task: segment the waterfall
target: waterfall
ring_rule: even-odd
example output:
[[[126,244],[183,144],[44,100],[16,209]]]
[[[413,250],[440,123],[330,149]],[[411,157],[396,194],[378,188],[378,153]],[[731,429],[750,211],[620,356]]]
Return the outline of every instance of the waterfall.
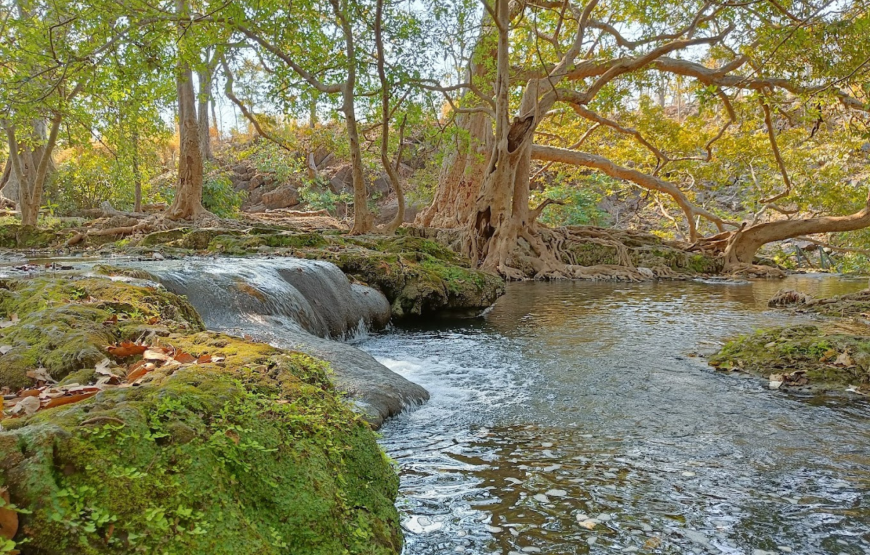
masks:
[[[371,329],[381,329],[389,323],[390,304],[380,292],[368,287],[352,283],[339,268],[328,262],[289,258],[265,259],[226,259],[188,259],[150,263],[145,269],[170,291],[186,296],[199,313],[209,329],[239,336],[247,335],[282,348],[301,351],[331,362],[337,387],[348,394],[352,401],[374,426],[409,406],[429,399],[425,389],[403,378],[379,363],[370,355],[342,341],[353,338]]]

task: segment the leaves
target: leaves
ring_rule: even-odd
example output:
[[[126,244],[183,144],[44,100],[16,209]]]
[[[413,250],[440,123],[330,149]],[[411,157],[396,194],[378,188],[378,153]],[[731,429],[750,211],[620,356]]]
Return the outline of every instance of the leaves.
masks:
[[[143,354],[148,349],[147,345],[135,343],[130,341],[125,341],[118,345],[107,346],[108,353],[117,358],[123,358]]]
[[[11,499],[7,488],[0,488],[0,537],[8,540],[12,540],[18,530],[19,522],[17,512],[12,508]]]

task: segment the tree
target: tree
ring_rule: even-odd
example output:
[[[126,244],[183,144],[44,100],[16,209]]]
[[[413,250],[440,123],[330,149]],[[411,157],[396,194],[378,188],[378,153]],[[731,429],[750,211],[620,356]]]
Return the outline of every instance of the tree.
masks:
[[[770,241],[798,235],[866,227],[865,208],[845,218],[819,217],[737,224],[692,201],[679,183],[669,179],[683,163],[704,164],[716,159],[715,146],[741,117],[750,124],[761,112],[767,132],[769,157],[774,158],[786,191],[766,205],[785,198],[792,192],[769,111],[777,103],[822,103],[827,111],[866,111],[866,93],[857,86],[867,73],[868,13],[861,4],[852,4],[836,14],[808,1],[785,8],[775,3],[752,7],[700,2],[679,5],[615,3],[605,5],[543,0],[523,3],[495,0],[485,4],[484,22],[465,82],[442,91],[462,90],[466,97],[452,101],[468,142],[449,161],[458,160],[464,168],[445,171],[434,202],[423,217],[423,223],[444,224],[463,229],[466,253],[483,266],[512,278],[578,276],[584,271],[563,262],[557,244],[569,238],[554,230],[544,234],[535,221],[544,206],[529,207],[529,179],[532,160],[584,166],[671,198],[683,210],[690,240],[699,240],[698,217],[711,223],[720,233],[729,227],[723,246],[728,269],[751,263],[757,248]],[[675,76],[692,82],[696,94],[705,94],[721,103],[721,123],[717,131],[699,133],[695,152],[673,154],[658,147],[659,137],[647,136],[601,111],[634,98],[651,75]],[[565,119],[561,106],[569,107],[574,117],[589,123],[589,133],[602,128],[630,138],[646,150],[644,159],[627,159],[626,163],[578,148],[584,137],[569,148],[534,140],[554,118]],[[755,103],[755,117],[734,108],[734,104]],[[839,61],[836,67],[824,59],[833,56]]]

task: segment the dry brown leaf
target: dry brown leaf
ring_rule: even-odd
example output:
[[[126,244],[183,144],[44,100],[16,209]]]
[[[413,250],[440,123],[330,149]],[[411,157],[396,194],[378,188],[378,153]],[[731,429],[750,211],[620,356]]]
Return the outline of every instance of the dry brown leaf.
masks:
[[[149,348],[143,352],[143,359],[150,361],[169,361],[172,357],[167,354],[161,350],[158,350],[154,348]]]
[[[13,415],[19,415],[22,413],[26,415],[31,415],[38,411],[41,403],[38,397],[30,396],[22,399],[12,408],[11,413]]]
[[[2,506],[0,506],[0,538],[4,538],[10,540],[14,537],[17,532],[19,523],[18,518],[18,514],[7,506],[11,504],[11,500],[7,487],[0,488],[0,499],[2,499]]]
[[[838,366],[847,367],[845,368],[856,366],[852,358],[847,351],[842,352],[833,363]]]
[[[135,368],[135,369],[128,373],[127,378],[127,382],[131,383],[142,377],[155,368],[154,363],[146,363]]]
[[[152,317],[146,322],[150,325],[154,325],[160,322],[160,318],[158,317]]]
[[[27,371],[26,376],[38,382],[57,383],[49,374],[47,369],[41,367],[34,370]]]
[[[138,344],[130,341],[125,341],[118,345],[107,346],[108,351],[113,357],[122,358],[142,354],[149,348],[145,345]]]
[[[50,399],[42,408],[47,409],[78,402],[96,395],[100,390],[99,388],[91,387],[86,391],[58,397]]]
[[[174,360],[182,364],[190,364],[199,360],[191,354],[180,351],[173,356]]]

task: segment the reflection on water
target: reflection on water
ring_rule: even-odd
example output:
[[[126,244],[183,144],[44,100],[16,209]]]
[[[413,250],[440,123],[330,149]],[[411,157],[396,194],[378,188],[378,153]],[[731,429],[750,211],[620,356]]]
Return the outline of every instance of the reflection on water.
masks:
[[[726,553],[870,553],[870,405],[831,398],[800,399],[765,390],[757,380],[716,374],[690,353],[711,349],[728,335],[799,319],[784,312],[766,311],[766,300],[780,287],[796,288],[820,297],[863,289],[867,282],[796,276],[787,282],[608,284],[580,283],[516,283],[483,320],[436,323],[436,327],[405,329],[371,339],[361,346],[408,378],[429,388],[431,402],[386,424],[382,445],[402,467],[401,505],[408,555],[446,553]]]

